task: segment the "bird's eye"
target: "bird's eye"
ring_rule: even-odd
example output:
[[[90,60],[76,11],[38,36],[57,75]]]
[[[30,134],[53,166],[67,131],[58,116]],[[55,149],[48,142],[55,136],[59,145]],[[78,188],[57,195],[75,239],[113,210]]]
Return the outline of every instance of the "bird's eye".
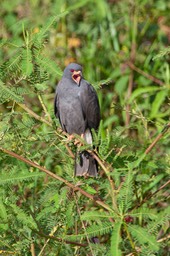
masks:
[[[70,69],[70,70],[73,74],[74,70],[74,69]]]

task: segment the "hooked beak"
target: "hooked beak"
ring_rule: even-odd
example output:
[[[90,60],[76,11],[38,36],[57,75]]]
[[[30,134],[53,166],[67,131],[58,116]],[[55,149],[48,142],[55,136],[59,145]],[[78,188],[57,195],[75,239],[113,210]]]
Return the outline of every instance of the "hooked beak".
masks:
[[[73,81],[75,81],[79,86],[80,82],[82,76],[81,71],[74,71],[72,75],[72,77]]]

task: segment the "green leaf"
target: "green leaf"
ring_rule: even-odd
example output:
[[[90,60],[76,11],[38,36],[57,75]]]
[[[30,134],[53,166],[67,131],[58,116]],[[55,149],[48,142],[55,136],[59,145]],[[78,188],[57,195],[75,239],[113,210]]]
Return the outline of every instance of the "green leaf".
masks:
[[[37,56],[37,58],[36,58],[39,64],[42,65],[45,70],[51,74],[53,74],[54,76],[54,74],[59,78],[61,78],[62,74],[62,72],[58,65],[52,60],[46,57],[41,57],[41,58]]]
[[[125,180],[121,188],[121,190],[118,196],[119,208],[121,212],[126,213],[131,206],[132,205],[133,191],[134,188],[133,183],[133,174],[131,170],[129,172],[128,170],[127,176],[126,174]]]
[[[88,4],[86,3],[90,1],[88,0],[83,0],[79,1],[75,1],[77,2],[75,4],[71,4],[66,11],[69,12],[75,10],[76,10],[81,7],[82,7],[86,4]]]
[[[27,49],[23,49],[22,54],[21,67],[22,65],[22,71],[25,76],[30,76],[33,71],[32,57],[32,53],[30,49],[28,47]]]
[[[115,90],[120,97],[124,91],[125,92],[127,85],[128,85],[129,75],[124,75],[126,76],[121,76],[117,81],[115,84]]]
[[[130,170],[134,170],[132,169],[137,168],[146,156],[146,154],[144,153],[140,155],[137,160],[133,161],[134,162],[130,162],[128,163],[128,167]]]
[[[100,223],[100,225],[94,224],[87,228],[85,233],[82,234],[70,235],[65,236],[65,238],[71,239],[75,240],[83,238],[85,239],[87,236],[90,237],[101,235],[104,235],[110,233],[113,228],[113,223],[107,222],[104,222]]]
[[[1,197],[0,199],[0,210],[1,208],[0,213],[0,218],[1,220],[4,219],[2,220],[7,221],[7,213],[6,208],[3,202],[2,201]]]
[[[50,17],[43,27],[40,31],[38,35],[38,37],[43,37],[48,30],[49,32],[49,29],[54,23],[56,21],[60,18],[66,16],[68,13],[68,11],[65,11],[57,15]]]
[[[16,205],[14,204],[12,204],[10,205],[13,210],[15,215],[16,215],[16,217],[20,223],[22,223],[24,225],[28,226],[28,227],[36,229],[37,227],[37,225],[31,216],[29,215],[22,209]]]
[[[154,102],[153,101],[152,106],[150,116],[151,119],[156,117],[160,107],[163,103],[165,99],[168,95],[168,90],[165,90],[158,92],[156,95]]]
[[[122,256],[121,251],[119,247],[120,244],[122,239],[121,238],[120,229],[121,231],[121,225],[122,225],[121,221],[117,223],[115,223],[112,233],[111,238],[111,255],[117,256],[121,256],[121,254]]]
[[[16,176],[16,173],[5,175],[7,174],[2,175],[4,174],[1,175],[0,184],[1,185],[10,184],[8,183],[15,184],[20,181],[28,180],[29,179],[33,179],[37,177],[41,177],[45,175],[44,174],[39,172],[37,173],[38,172],[35,172],[31,173],[18,173]]]
[[[132,103],[133,100],[142,94],[146,93],[150,93],[161,90],[161,89],[160,87],[152,86],[153,87],[140,88],[136,89],[132,94],[129,100],[129,103]]]
[[[81,215],[81,219],[84,220],[94,220],[106,218],[107,219],[116,217],[116,215],[105,213],[107,212],[101,211],[102,212],[98,211],[85,211],[87,212],[83,212],[85,213]]]
[[[157,213],[155,210],[144,207],[139,207],[141,208],[132,211],[130,215],[133,217],[144,218],[144,219],[149,218],[153,220],[157,219],[158,218]]]

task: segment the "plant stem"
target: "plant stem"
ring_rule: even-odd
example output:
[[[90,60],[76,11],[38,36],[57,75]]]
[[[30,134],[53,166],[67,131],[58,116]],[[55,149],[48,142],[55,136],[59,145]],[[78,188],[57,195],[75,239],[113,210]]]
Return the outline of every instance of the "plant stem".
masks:
[[[124,222],[124,228],[128,237],[130,243],[132,248],[134,251],[134,256],[137,256],[138,255],[136,250],[135,245],[128,230],[127,226]]]
[[[149,147],[145,150],[145,154],[148,154],[156,144],[163,136],[168,130],[170,127],[170,123],[168,123],[168,124],[164,126],[163,130],[161,132],[154,140]]]
[[[31,243],[31,250],[30,248],[31,254],[32,256],[36,256],[35,252],[35,248],[34,243]]]

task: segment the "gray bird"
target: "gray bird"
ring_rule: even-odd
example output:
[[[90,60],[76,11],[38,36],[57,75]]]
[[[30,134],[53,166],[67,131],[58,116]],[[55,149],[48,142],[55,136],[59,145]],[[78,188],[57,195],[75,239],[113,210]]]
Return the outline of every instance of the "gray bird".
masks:
[[[54,108],[55,114],[59,119],[62,129],[69,134],[77,134],[82,136],[88,144],[92,144],[92,138],[91,129],[94,128],[95,130],[98,128],[100,120],[100,110],[98,98],[96,92],[92,86],[82,76],[82,67],[78,64],[74,63],[70,63],[65,69],[62,78],[58,84],[56,91],[56,94]],[[76,153],[75,170],[75,176],[89,176],[96,177],[98,170],[97,163],[90,153],[86,151]]]

